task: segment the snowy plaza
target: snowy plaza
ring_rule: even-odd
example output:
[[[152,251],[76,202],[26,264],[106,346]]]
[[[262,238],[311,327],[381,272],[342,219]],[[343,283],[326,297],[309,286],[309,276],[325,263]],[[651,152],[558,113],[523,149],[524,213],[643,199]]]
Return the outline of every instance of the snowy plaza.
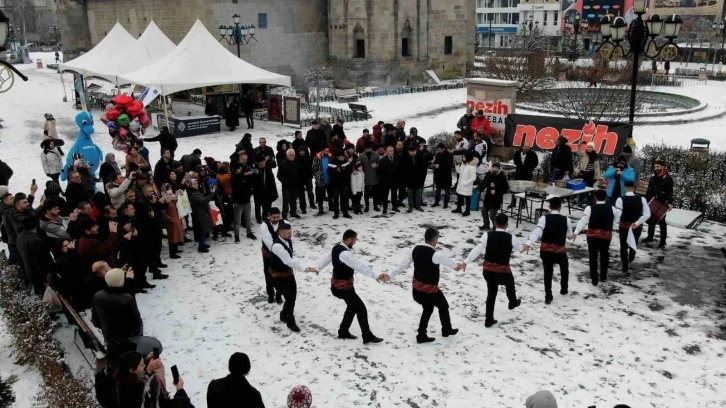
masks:
[[[725,407],[726,297],[722,252],[726,227],[706,220],[693,229],[669,227],[668,251],[642,245],[629,278],[620,274],[616,242],[612,243],[611,279],[596,286],[590,285],[585,238],[567,244],[570,258],[570,293],[545,306],[541,263],[537,249],[513,257],[512,266],[521,307],[508,311],[501,289],[496,310],[498,325],[484,328],[486,288],[478,261],[459,273],[443,268],[440,286],[448,298],[453,325],[461,330],[455,337],[442,338],[436,313],[428,329],[435,343],[416,345],[415,336],[421,308],[411,298],[411,271],[385,284],[361,277],[356,280],[357,291],[367,305],[372,331],[385,342],[371,346],[335,338],[344,305],[330,294],[330,268],[317,273],[298,273],[297,319],[302,332],[293,334],[277,318],[281,306],[266,303],[259,242],[243,238],[239,245],[228,239],[213,242],[208,254],[196,254],[193,243],[185,245],[182,259],[168,259],[170,279],[156,282],[156,290],[136,296],[146,333],[162,342],[166,365],[178,365],[193,405],[204,408],[207,383],[226,374],[228,357],[239,350],[249,355],[253,366],[247,380],[260,390],[266,407],[284,407],[289,389],[304,384],[312,391],[314,407],[520,407],[529,394],[545,388],[556,396],[561,407],[611,407],[619,403],[637,407]],[[423,242],[424,228],[439,228],[441,250],[454,259],[463,260],[479,239],[479,212],[466,219],[441,208],[431,208],[433,193],[427,188],[423,198],[429,205],[423,213],[382,215],[372,211],[349,220],[314,216],[312,211],[292,223],[296,257],[306,266],[316,266],[349,227],[360,235],[354,253],[377,272],[393,271],[413,246]],[[59,137],[71,144],[77,132],[73,119],[77,112],[63,98],[60,76],[52,70],[20,65],[30,81],[20,82],[0,97],[0,115],[4,120],[0,136],[0,158],[16,171],[9,188],[25,192],[33,179],[46,180],[38,160],[44,112],[55,114]],[[372,120],[346,123],[345,130],[354,144],[363,130],[382,120],[390,123],[402,118],[424,137],[454,128],[464,109],[465,89],[361,99],[374,112]],[[634,134],[639,147],[661,143],[687,147],[693,137],[706,137],[716,151],[726,149],[726,117],[706,121],[664,126],[636,126]],[[178,155],[188,154],[196,148],[220,161],[226,159],[247,130],[225,131],[220,133],[179,139]],[[18,408],[31,407],[29,399],[41,384],[36,372],[13,364],[12,349],[0,325],[0,369],[4,375],[17,374]],[[726,108],[726,83],[710,82],[705,86],[656,90],[681,93],[706,102],[711,110]],[[254,145],[263,136],[272,147],[281,139],[293,140],[294,129],[259,120],[251,132]],[[95,141],[105,153],[114,151],[106,129],[95,110]],[[515,229],[512,219],[509,228],[525,241],[534,225],[525,222]],[[68,364],[93,376],[88,364],[71,360]],[[572,219],[580,219],[579,211],[573,209]],[[356,322],[351,332],[360,335]],[[78,353],[68,349],[70,360]],[[157,147],[148,148],[156,158]],[[72,75],[65,74],[67,87]]]

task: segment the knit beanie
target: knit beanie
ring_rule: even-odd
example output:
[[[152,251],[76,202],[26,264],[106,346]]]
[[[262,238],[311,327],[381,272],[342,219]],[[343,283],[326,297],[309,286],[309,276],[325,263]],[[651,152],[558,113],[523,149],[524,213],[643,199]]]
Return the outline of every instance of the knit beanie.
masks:
[[[121,269],[115,268],[108,271],[105,276],[105,281],[109,288],[119,288],[123,287],[125,279],[125,272]]]
[[[557,408],[558,406],[556,400],[554,396],[550,391],[542,390],[528,397],[525,403],[526,408]]]
[[[53,181],[49,181],[46,185],[46,193],[49,194],[60,194],[62,190],[60,184],[56,182]]]
[[[228,367],[231,374],[241,375],[245,375],[249,372],[251,368],[251,364],[248,356],[244,353],[236,352],[230,357]]]

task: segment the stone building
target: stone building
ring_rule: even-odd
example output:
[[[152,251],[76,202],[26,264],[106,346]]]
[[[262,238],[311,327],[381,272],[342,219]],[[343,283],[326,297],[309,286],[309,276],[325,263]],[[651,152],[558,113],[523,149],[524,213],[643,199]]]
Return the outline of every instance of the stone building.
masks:
[[[25,36],[25,42],[40,45],[55,45],[59,40],[60,34],[51,27],[58,24],[57,7],[56,0],[0,0],[0,7],[10,19],[10,23],[13,25],[15,30],[14,35],[17,39],[18,43],[22,42],[23,32]]]
[[[118,20],[134,36],[140,35],[152,19],[172,41],[178,44],[198,17],[213,35],[219,36],[218,25],[231,25],[234,12],[240,14],[242,24],[255,24],[257,40],[240,47],[241,58],[259,67],[292,77],[293,84],[302,85],[307,67],[329,64],[335,73],[337,86],[375,85],[380,86],[424,82],[424,71],[432,68],[442,79],[463,75],[473,65],[475,20],[473,0],[159,0],[58,0],[63,38],[73,38],[63,42],[67,53],[87,48],[98,43]],[[236,46],[232,45],[229,51],[237,53]]]

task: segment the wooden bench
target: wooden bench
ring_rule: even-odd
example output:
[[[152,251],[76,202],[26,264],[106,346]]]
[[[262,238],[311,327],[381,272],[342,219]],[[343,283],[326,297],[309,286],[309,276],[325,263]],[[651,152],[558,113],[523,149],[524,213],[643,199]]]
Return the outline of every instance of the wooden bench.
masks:
[[[355,118],[357,119],[358,117],[358,113],[361,113],[363,119],[369,119],[369,114],[374,111],[373,110],[369,110],[368,111],[367,106],[360,104],[348,103],[349,108],[353,113]]]
[[[357,102],[358,100],[358,95],[356,89],[345,89],[337,90],[336,88],[335,93],[338,103]]]
[[[59,298],[64,309],[69,317],[71,322],[75,324],[79,331],[79,334],[86,348],[87,348],[96,352],[100,351],[101,352],[106,353],[106,348],[87,325],[81,317],[75,310],[67,298],[58,292]]]

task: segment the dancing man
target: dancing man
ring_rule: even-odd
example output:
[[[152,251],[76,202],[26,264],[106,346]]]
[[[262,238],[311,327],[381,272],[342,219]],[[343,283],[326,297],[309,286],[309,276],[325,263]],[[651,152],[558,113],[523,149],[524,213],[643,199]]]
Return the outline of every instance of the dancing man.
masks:
[[[281,294],[278,292],[276,297],[273,282],[269,274],[270,261],[271,255],[272,257],[271,249],[274,239],[277,235],[277,231],[281,221],[281,214],[279,208],[273,206],[269,211],[269,217],[260,226],[260,234],[262,238],[262,248],[263,264],[266,288],[268,296],[268,303],[272,303],[276,300],[278,304],[282,304]]]
[[[584,210],[583,215],[577,225],[571,238],[574,243],[579,233],[587,226],[587,240],[589,256],[589,264],[591,281],[593,285],[597,286],[600,281],[607,281],[610,256],[609,249],[612,237],[613,224],[619,222],[621,214],[621,210],[606,203],[607,195],[605,190],[597,190],[594,195],[596,203],[589,206]],[[600,266],[600,272],[598,280],[598,259]],[[629,183],[632,187],[632,182],[626,181],[626,187]]]
[[[472,249],[464,262],[467,264],[475,261],[480,255],[484,254],[483,275],[487,284],[487,291],[485,327],[489,328],[498,322],[494,318],[494,309],[499,286],[504,285],[509,302],[508,307],[511,311],[521,304],[521,299],[516,298],[515,282],[511,272],[510,261],[511,255],[515,250],[521,252],[523,248],[521,243],[517,237],[507,232],[508,218],[505,214],[501,213],[495,217],[496,229],[483,234],[477,246]]]
[[[270,248],[271,253],[269,271],[269,275],[278,294],[283,296],[285,301],[280,316],[280,321],[287,323],[287,327],[295,332],[299,332],[300,330],[295,321],[294,312],[297,290],[296,282],[294,274],[294,270],[302,271],[302,267],[298,260],[293,258],[293,249],[291,237],[292,233],[290,224],[282,222],[278,224],[277,232],[273,239],[273,243]]]
[[[565,244],[572,231],[570,219],[560,213],[562,201],[559,197],[555,197],[549,200],[549,205],[550,213],[541,217],[538,222],[529,239],[522,249],[527,254],[533,243],[541,237],[543,242],[540,246],[540,257],[542,260],[544,269],[545,303],[550,304],[553,299],[551,288],[554,269],[554,264],[559,264],[561,276],[560,281],[561,287],[560,294],[565,296],[568,292],[569,267]]]
[[[632,230],[634,236],[636,248],[642,232],[644,224],[649,220],[651,213],[649,206],[645,198],[635,194],[635,185],[633,182],[625,181],[626,194],[616,200],[615,207],[622,212],[619,224],[620,252],[620,256],[622,264],[622,272],[629,277],[629,266],[634,261],[637,249],[628,247],[627,239],[629,231]]]
[[[413,262],[414,266],[414,276],[412,280],[412,288],[413,298],[423,309],[416,338],[418,343],[425,343],[432,342],[436,339],[427,336],[427,329],[429,321],[435,307],[438,308],[442,329],[442,335],[446,337],[456,335],[460,329],[452,329],[449,312],[449,306],[445,296],[438,286],[441,264],[456,271],[466,268],[464,263],[459,263],[437,251],[436,246],[438,242],[439,234],[436,229],[428,228],[425,232],[425,244],[414,247],[409,256],[401,263],[396,271],[391,274],[392,277],[405,272]]]
[[[351,334],[349,330],[353,320],[357,316],[364,344],[373,343],[380,343],[383,339],[376,337],[372,332],[369,326],[366,306],[354,290],[354,272],[375,279],[379,282],[386,282],[391,278],[384,272],[376,277],[371,267],[362,263],[352,254],[351,250],[357,240],[357,233],[351,230],[346,230],[343,235],[343,241],[335,245],[314,271],[321,271],[332,262],[333,268],[333,274],[331,280],[331,292],[335,297],[345,301],[347,307],[338,331],[338,339],[356,339],[357,337]]]

